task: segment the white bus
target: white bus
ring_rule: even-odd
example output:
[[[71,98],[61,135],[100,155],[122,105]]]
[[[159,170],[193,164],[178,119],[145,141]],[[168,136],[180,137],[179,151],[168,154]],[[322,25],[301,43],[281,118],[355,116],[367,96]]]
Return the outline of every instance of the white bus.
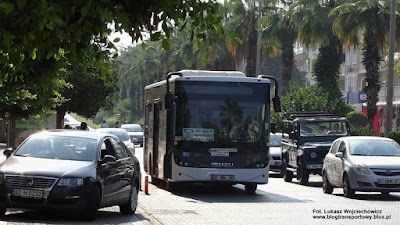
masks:
[[[280,102],[276,80],[272,77],[261,75],[257,77],[246,77],[244,73],[231,71],[209,71],[183,70],[178,72],[170,73],[166,76],[166,80],[145,86],[144,158],[144,169],[152,178],[152,182],[164,181],[169,189],[183,182],[191,182],[231,184],[244,184],[247,194],[253,194],[257,188],[257,184],[268,184],[269,164],[269,134],[274,125],[270,125],[270,78],[275,82],[275,96],[273,100],[275,111],[280,111]]]

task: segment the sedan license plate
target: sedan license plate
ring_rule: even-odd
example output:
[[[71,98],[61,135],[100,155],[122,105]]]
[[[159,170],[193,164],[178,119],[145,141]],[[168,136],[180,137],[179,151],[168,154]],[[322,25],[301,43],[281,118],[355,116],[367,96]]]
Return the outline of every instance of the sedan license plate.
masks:
[[[12,195],[15,196],[17,196],[25,198],[42,198],[43,196],[43,191],[39,190],[20,189],[19,189],[13,189],[12,191]]]
[[[211,180],[214,181],[232,181],[234,180],[234,176],[232,175],[211,175]]]
[[[396,179],[382,178],[383,179],[378,179],[378,183],[381,184],[400,184],[400,179]]]

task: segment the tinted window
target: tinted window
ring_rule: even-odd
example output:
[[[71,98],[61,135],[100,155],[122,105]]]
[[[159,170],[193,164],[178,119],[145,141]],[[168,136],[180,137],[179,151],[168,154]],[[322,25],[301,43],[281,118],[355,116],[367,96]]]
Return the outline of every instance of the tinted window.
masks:
[[[341,142],[339,148],[338,152],[342,152],[345,153],[346,151],[346,147],[345,142]]]
[[[121,159],[129,157],[128,156],[128,154],[125,149],[123,145],[116,140],[112,139],[112,142],[114,146],[115,152],[115,156],[117,159]]]

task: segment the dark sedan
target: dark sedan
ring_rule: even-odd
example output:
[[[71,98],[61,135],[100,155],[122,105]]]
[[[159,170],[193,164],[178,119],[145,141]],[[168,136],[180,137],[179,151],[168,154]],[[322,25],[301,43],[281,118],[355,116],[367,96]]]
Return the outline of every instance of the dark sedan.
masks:
[[[98,208],[119,205],[122,214],[134,214],[137,206],[140,177],[140,167],[137,158],[130,153],[126,147],[116,136],[105,133],[73,130],[54,130],[35,133],[28,138],[15,150],[5,150],[4,154],[8,157],[0,166],[0,212],[3,216],[8,208],[52,209],[80,213],[84,219],[91,220],[95,219]]]

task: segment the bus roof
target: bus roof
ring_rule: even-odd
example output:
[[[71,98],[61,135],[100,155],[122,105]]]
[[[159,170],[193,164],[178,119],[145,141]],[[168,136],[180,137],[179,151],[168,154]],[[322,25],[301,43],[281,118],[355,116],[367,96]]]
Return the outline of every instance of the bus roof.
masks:
[[[216,71],[194,70],[182,70],[177,73],[182,73],[182,76],[176,75],[171,76],[170,83],[177,81],[201,81],[224,82],[236,82],[257,83],[270,83],[269,79],[258,78],[254,77],[247,77],[244,73],[236,71]],[[166,84],[166,80],[162,80],[162,81],[148,85],[144,89],[148,89]]]

